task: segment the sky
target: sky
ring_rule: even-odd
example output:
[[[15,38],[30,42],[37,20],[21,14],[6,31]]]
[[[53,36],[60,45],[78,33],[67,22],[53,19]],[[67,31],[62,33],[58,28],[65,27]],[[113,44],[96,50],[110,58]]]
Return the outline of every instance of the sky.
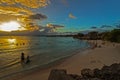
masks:
[[[42,13],[47,15],[48,17],[48,19],[41,24],[51,23],[56,24],[61,24],[65,26],[66,27],[60,30],[62,31],[72,31],[87,30],[91,28],[93,26],[95,26],[99,28],[100,27],[103,25],[113,25],[118,22],[120,21],[120,4],[119,6],[120,0],[51,0],[51,4],[47,6],[44,8],[40,8],[38,11]],[[70,14],[74,16],[76,18],[72,18],[69,16]]]
[[[77,32],[81,31],[94,29],[101,30],[101,28],[108,29],[108,30],[111,29],[115,28],[114,26],[118,23],[120,23],[120,4],[119,6],[120,0],[0,0],[0,29],[5,26],[2,25],[7,25],[3,23],[7,23],[12,21],[16,22],[17,21],[20,25],[19,30],[33,30],[31,31],[37,30],[45,32],[55,32],[53,31],[60,32]],[[107,24],[107,28],[106,26]]]

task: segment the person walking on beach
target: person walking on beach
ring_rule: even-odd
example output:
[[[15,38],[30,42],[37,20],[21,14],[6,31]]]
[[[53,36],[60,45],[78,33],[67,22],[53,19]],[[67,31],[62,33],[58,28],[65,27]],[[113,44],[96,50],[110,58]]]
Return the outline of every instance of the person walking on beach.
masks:
[[[21,62],[25,62],[23,61],[25,60],[24,53],[21,53]]]

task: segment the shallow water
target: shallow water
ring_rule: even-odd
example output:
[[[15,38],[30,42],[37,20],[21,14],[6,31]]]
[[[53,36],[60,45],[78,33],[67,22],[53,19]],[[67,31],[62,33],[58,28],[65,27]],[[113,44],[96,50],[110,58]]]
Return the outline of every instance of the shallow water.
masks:
[[[14,73],[31,69],[39,66],[39,67],[44,65],[49,64],[57,60],[59,60],[63,58],[68,56],[73,55],[73,54],[76,50],[81,49],[81,50],[86,48],[90,46],[86,43],[86,42],[78,40],[76,40],[71,37],[39,37],[35,37],[17,36],[11,36],[13,37],[7,36],[2,36],[4,37],[0,37],[0,78],[2,78],[9,75]],[[30,56],[30,60],[31,62],[29,64],[21,63],[20,57],[22,52],[25,54],[25,57],[29,55]]]

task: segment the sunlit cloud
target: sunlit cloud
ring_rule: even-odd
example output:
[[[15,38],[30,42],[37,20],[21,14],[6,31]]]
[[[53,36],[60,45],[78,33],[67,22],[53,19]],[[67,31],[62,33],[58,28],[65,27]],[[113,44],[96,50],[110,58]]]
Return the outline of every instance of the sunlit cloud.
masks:
[[[0,0],[0,18],[1,16],[0,21],[0,25],[3,23],[13,21],[15,21],[19,22],[20,25],[24,28],[29,29],[30,26],[30,29],[32,28],[32,30],[36,29],[35,30],[39,28],[36,28],[38,26],[31,27],[31,26],[34,26],[32,25],[28,24],[33,22],[34,23],[33,19],[34,20],[42,20],[48,18],[44,15],[39,13],[40,14],[36,14],[33,10],[34,9],[36,9],[47,6],[50,2],[49,0]]]
[[[2,4],[11,5],[15,5],[19,4],[19,5],[31,8],[35,8],[47,6],[48,4],[48,0],[0,0],[1,5]]]
[[[75,17],[71,12],[69,15],[69,18],[74,19],[76,19],[76,15]]]

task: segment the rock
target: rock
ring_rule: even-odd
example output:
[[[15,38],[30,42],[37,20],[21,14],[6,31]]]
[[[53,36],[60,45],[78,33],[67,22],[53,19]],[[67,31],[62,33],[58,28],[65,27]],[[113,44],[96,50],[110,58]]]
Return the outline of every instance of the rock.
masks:
[[[74,74],[69,74],[69,77],[70,75],[73,79],[77,80],[81,80],[82,77],[78,75]]]
[[[120,70],[120,64],[115,63],[110,66],[110,71],[111,69],[112,74],[117,73],[118,70]]]
[[[67,74],[66,70],[64,70],[60,69],[62,70],[54,69],[50,72],[50,75],[48,79],[49,80],[76,80],[71,77],[72,76],[67,75]]]
[[[95,78],[93,78],[91,79],[89,80],[101,80],[103,79]]]
[[[97,68],[93,70],[94,74],[94,77],[99,78],[101,77],[101,70],[100,70]]]
[[[67,74],[67,71],[63,69],[59,70],[56,69],[52,70],[48,79],[49,80],[120,80],[120,64],[116,63],[113,64],[109,66],[103,66],[102,69],[99,69],[97,68],[93,70],[87,68],[82,70],[81,71],[81,76],[74,74]]]
[[[102,74],[101,78],[107,80],[120,80],[120,71],[119,73],[120,69],[120,64],[115,63],[110,66],[103,66],[103,68],[101,70]]]
[[[85,69],[81,70],[81,75],[85,78],[92,78],[94,74],[94,72],[90,69]]]

